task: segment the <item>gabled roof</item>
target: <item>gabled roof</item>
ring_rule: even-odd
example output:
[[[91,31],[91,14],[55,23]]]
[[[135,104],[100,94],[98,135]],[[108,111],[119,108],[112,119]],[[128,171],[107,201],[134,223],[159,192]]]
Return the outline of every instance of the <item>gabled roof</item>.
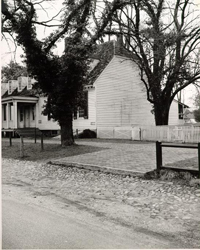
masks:
[[[91,71],[89,76],[89,80],[88,84],[90,85],[91,84],[92,85],[98,77],[106,67],[113,57],[115,55],[123,56],[124,57],[131,58],[133,55],[125,49],[123,47],[120,42],[121,41],[110,41],[99,45],[98,44],[95,51],[90,57],[91,59],[95,59],[99,60],[99,61],[92,71]]]
[[[2,96],[2,99],[8,97],[17,96],[32,97],[37,97],[36,94],[36,90],[32,89],[28,90],[27,87],[27,86],[23,88],[22,91],[19,92],[17,87],[11,94],[10,93],[9,95],[7,90]]]
[[[8,87],[8,83],[2,82],[1,83],[1,96],[7,91]]]

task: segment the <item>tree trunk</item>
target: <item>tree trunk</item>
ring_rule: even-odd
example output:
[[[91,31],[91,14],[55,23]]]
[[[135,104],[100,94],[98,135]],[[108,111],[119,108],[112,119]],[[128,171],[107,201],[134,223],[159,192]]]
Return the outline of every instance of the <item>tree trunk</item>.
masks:
[[[156,126],[161,125],[168,125],[169,116],[169,112],[170,106],[163,103],[161,104],[154,104],[154,110],[155,120]]]
[[[61,143],[62,147],[69,146],[74,144],[73,131],[73,127],[72,114],[70,113],[67,115],[65,115],[64,120],[63,120],[59,122],[61,129]]]

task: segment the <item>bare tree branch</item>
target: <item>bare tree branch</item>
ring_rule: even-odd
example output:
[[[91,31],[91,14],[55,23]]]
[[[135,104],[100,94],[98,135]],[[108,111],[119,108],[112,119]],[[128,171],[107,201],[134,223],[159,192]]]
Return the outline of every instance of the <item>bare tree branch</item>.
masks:
[[[166,124],[168,119],[169,109],[173,99],[182,89],[198,80],[200,75],[200,69],[199,56],[198,52],[200,48],[200,34],[198,22],[189,16],[196,11],[189,8],[193,5],[192,0],[175,0],[170,6],[167,0],[136,0],[131,2],[134,10],[134,15],[130,16],[129,12],[126,7],[117,13],[112,20],[120,26],[117,30],[115,25],[111,30],[105,32],[116,33],[118,32],[122,35],[126,45],[129,49],[137,58],[133,56],[133,60],[138,66],[140,70],[141,79],[147,91],[147,100],[154,104],[155,114],[157,120],[157,124]],[[168,14],[168,23],[163,17]]]

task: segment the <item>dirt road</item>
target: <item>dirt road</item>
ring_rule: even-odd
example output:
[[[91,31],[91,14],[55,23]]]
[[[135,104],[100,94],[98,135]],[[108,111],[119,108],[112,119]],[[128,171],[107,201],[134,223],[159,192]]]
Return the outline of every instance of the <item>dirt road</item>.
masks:
[[[191,187],[176,185],[170,182],[165,182],[150,180],[144,180],[137,177],[124,177],[117,175],[107,174],[94,171],[89,171],[73,168],[66,168],[40,163],[7,159],[3,159],[2,163],[3,169],[3,230],[5,248],[13,245],[17,248],[49,248],[49,244],[56,244],[51,248],[138,248],[157,248],[161,249],[172,248],[199,248],[200,236],[199,222],[200,200],[199,191],[196,187]],[[54,232],[50,232],[42,226],[46,223],[49,228],[54,228],[54,220],[51,220],[52,212],[55,216],[55,220],[59,222],[55,227],[56,230],[63,231],[63,224],[66,229],[66,235],[70,235],[70,245],[63,243],[62,238],[64,234],[60,233],[59,243],[51,236]],[[42,233],[37,235],[36,242],[41,245],[31,245],[34,241],[28,237],[31,233],[29,224],[33,225],[33,231]],[[28,236],[17,241],[12,234],[17,232],[22,236],[20,225],[22,225],[23,230]],[[12,209],[13,203],[16,203],[16,213]],[[76,230],[80,230],[80,237],[75,234]],[[74,228],[70,234],[70,229],[73,224]],[[12,223],[16,219],[17,227]],[[22,222],[18,221],[20,213]],[[47,218],[42,219],[46,212]],[[29,221],[32,216],[34,221]],[[71,227],[68,220],[71,219]],[[45,240],[49,238],[53,241]],[[35,217],[39,217],[38,221]],[[79,221],[82,226],[79,226]]]

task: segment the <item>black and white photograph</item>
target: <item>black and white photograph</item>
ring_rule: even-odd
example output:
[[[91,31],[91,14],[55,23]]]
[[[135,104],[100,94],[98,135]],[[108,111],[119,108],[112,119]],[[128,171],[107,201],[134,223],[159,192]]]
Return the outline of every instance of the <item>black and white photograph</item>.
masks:
[[[1,249],[176,249],[200,249],[200,0],[1,0],[1,7],[1,189]]]

